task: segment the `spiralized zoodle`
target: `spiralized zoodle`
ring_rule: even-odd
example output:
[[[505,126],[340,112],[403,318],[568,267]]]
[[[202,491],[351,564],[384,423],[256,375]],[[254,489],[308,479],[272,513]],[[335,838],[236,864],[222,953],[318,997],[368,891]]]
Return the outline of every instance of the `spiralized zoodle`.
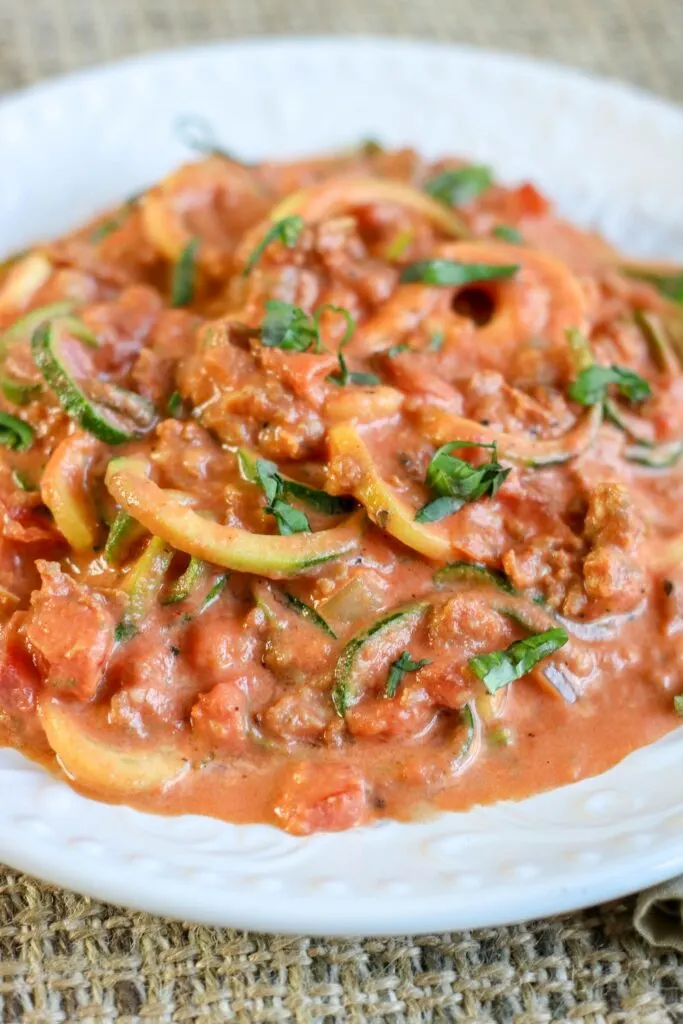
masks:
[[[486,168],[446,159],[430,165],[412,150],[389,151],[369,142],[345,153],[290,163],[246,164],[217,148],[68,236],[10,258],[0,267],[0,622],[0,739],[57,769],[88,795],[165,813],[200,812],[235,821],[268,821],[299,835],[527,794],[591,775],[675,727],[683,705],[683,274],[672,265],[628,261],[599,238],[562,222],[534,186],[500,187]]]

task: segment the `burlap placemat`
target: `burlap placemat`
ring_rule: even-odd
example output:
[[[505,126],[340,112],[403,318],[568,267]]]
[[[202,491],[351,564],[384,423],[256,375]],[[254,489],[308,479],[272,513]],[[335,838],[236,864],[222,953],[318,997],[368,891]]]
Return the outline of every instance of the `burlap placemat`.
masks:
[[[683,956],[654,950],[633,930],[633,899],[554,920],[521,926],[435,936],[359,942],[265,937],[226,930],[187,926],[114,908],[38,883],[18,873],[0,868],[0,1020],[6,1024],[206,1022],[267,1022],[458,1021],[542,1024],[552,1021],[585,1021],[594,1024],[654,1024],[683,1021]],[[540,55],[617,76],[683,101],[683,0],[419,0],[73,0],[0,0],[0,92],[59,72],[137,52],[224,37],[271,33],[373,32],[455,40]]]

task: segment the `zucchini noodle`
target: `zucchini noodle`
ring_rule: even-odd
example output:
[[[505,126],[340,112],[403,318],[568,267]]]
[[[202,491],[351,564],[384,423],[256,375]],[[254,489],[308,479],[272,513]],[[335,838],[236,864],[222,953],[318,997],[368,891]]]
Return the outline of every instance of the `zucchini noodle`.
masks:
[[[50,750],[65,779],[90,796],[166,814],[203,813],[231,821],[268,823],[298,835],[518,798],[593,775],[676,726],[683,697],[683,413],[683,282],[677,266],[631,263],[593,235],[566,224],[533,185],[499,186],[489,168],[365,143],[331,156],[246,164],[218,145],[197,119],[188,145],[203,155],[65,237],[9,258],[0,268],[0,676],[0,740],[43,760]]]
[[[106,486],[119,505],[151,532],[178,550],[227,568],[247,572],[253,571],[274,579],[295,575],[317,565],[336,559],[357,549],[362,535],[362,515],[355,513],[338,526],[316,533],[291,536],[257,535],[236,527],[225,526],[207,520],[144,476],[135,462],[122,459],[110,462],[106,477]]]

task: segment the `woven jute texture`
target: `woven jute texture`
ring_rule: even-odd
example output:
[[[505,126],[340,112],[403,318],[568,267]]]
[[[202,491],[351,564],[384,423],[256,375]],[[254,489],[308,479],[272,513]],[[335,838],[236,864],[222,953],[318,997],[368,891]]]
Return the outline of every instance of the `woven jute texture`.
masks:
[[[7,1024],[206,1022],[392,1022],[451,1021],[539,1023],[582,1020],[594,1024],[659,1024],[683,1021],[683,956],[651,950],[632,928],[632,899],[554,920],[509,928],[393,940],[340,941],[270,937],[179,924],[114,908],[38,883],[18,873],[0,868],[0,1021]],[[0,0],[0,92],[77,67],[151,49],[242,35],[286,33],[367,32],[455,40],[534,54],[617,76],[683,102],[683,0],[332,0]]]

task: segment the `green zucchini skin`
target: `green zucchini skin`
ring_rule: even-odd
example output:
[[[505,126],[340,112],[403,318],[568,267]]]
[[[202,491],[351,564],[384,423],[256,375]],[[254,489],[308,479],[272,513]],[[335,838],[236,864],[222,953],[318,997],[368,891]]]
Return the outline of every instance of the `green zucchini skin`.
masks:
[[[169,589],[165,597],[162,598],[161,604],[166,605],[178,603],[187,599],[199,584],[204,574],[205,566],[205,562],[202,560],[193,556],[184,572]]]
[[[280,620],[279,615],[279,609],[292,612],[323,632],[333,639],[337,640],[337,634],[328,623],[315,609],[287,591],[265,584],[257,584],[255,588],[255,595],[257,604],[272,624],[277,625]]]
[[[436,586],[445,586],[454,582],[469,582],[485,584],[489,583],[505,593],[512,594],[517,592],[503,572],[493,570],[482,564],[460,560],[449,563],[437,571],[432,578]]]
[[[430,602],[412,602],[392,611],[376,620],[367,627],[354,635],[345,646],[335,666],[332,700],[337,714],[343,718],[350,707],[357,701],[359,694],[359,682],[355,675],[358,657],[365,647],[373,638],[397,632],[405,626],[410,624],[417,625],[430,606]]]
[[[110,528],[104,551],[104,555],[107,562],[112,565],[118,565],[125,557],[131,546],[147,532],[135,519],[123,510],[119,510]]]
[[[90,400],[69,372],[61,350],[60,321],[43,322],[35,331],[31,343],[34,362],[67,414],[83,428],[104,443],[115,445],[125,443],[143,435],[154,424],[155,412],[150,403],[135,393],[116,388],[117,392],[136,405],[148,425],[145,429],[133,428],[126,430],[112,413],[101,404]]]
[[[624,453],[625,458],[630,462],[653,469],[667,469],[677,464],[683,456],[683,441],[675,441],[668,444],[650,445],[638,444],[627,447]]]
[[[242,528],[223,525],[203,517],[176,499],[169,499],[168,492],[146,477],[147,464],[143,461],[131,457],[110,460],[105,477],[105,485],[117,503],[156,536],[163,537],[172,548],[226,569],[279,579],[304,573],[314,567],[358,550],[364,527],[364,518],[360,511],[332,528],[314,533],[302,533],[291,536],[252,533]]]

